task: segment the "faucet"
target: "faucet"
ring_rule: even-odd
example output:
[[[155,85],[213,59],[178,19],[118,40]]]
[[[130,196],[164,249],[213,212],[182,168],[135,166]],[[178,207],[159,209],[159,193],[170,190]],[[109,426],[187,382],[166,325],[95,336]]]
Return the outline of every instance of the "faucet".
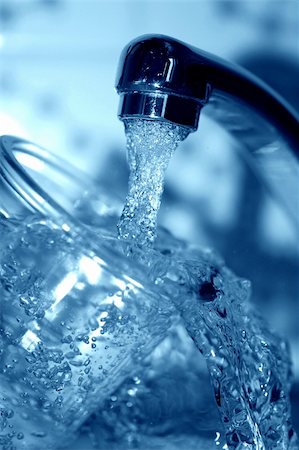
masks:
[[[159,35],[144,35],[129,43],[123,50],[117,75],[116,88],[120,96],[119,118],[124,121],[135,118],[167,121],[186,128],[191,132],[197,129],[201,111],[204,107],[205,113],[222,125],[245,147],[244,157],[269,190],[285,208],[295,223],[299,225],[299,202],[298,198],[299,178],[299,119],[295,111],[276,93],[263,82],[241,67],[227,62],[215,56],[167,36]]]

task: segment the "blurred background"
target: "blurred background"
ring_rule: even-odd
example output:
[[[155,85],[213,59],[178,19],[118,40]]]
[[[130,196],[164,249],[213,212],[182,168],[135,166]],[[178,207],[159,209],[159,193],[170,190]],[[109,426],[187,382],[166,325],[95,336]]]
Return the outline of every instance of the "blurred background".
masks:
[[[84,164],[88,170],[97,167],[94,163],[95,158],[100,161],[117,148],[123,147],[125,142],[121,124],[117,119],[118,96],[113,88],[119,56],[122,49],[131,39],[146,33],[161,33],[170,35],[225,58],[241,63],[264,78],[286,96],[295,106],[299,107],[298,64],[298,23],[299,19],[298,4],[297,0],[217,0],[149,0],[0,0],[0,134],[11,133],[28,137],[41,144],[72,158],[73,163]]]
[[[167,34],[244,66],[268,83],[299,111],[299,6],[297,0],[63,0],[0,0],[0,134],[12,134],[28,138],[50,149],[102,182],[110,189],[124,197],[127,188],[128,170],[126,165],[125,140],[122,123],[117,120],[118,96],[113,88],[120,52],[130,40],[142,34],[153,33]],[[299,416],[299,371],[297,322],[299,281],[298,248],[298,233],[280,206],[266,194],[265,190],[239,160],[236,150],[238,144],[231,141],[224,131],[216,127],[203,117],[199,131],[188,138],[178,151],[169,168],[165,193],[165,206],[160,215],[161,223],[173,230],[180,237],[191,237],[194,242],[216,248],[235,272],[253,282],[253,299],[274,327],[291,341],[293,362],[296,379],[292,394],[296,422]]]

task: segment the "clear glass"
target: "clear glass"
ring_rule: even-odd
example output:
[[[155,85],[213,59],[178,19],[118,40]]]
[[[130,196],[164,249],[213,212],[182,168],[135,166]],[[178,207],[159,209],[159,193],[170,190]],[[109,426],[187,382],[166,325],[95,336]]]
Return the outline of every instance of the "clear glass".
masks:
[[[119,244],[116,238],[107,239],[100,235],[95,235],[71,215],[74,202],[89,186],[73,169],[67,170],[36,146],[13,138],[2,138],[1,183],[1,212],[0,224],[2,237],[1,246],[1,355],[0,380],[2,423],[1,445],[26,449],[56,448],[71,441],[75,432],[91,413],[102,405],[104,401],[162,340],[170,326],[173,307],[167,298],[145,279],[141,268],[124,258],[119,251]],[[56,192],[60,193],[68,212],[56,200]],[[45,171],[46,161],[50,163]]]
[[[5,156],[2,161],[1,183],[8,201],[2,203],[1,233],[5,236],[0,245],[3,338],[1,371],[4,403],[3,411],[6,445],[14,445],[18,448],[63,447],[75,448],[72,438],[82,423],[90,417],[89,427],[94,436],[96,444],[117,449],[135,447],[143,449],[145,441],[150,449],[167,445],[171,448],[214,448],[225,443],[225,432],[218,413],[210,382],[213,378],[207,369],[209,354],[218,362],[217,350],[230,353],[231,345],[221,339],[231,339],[238,348],[243,319],[247,321],[247,313],[236,319],[238,307],[230,305],[243,281],[228,274],[226,281],[216,277],[215,285],[202,281],[212,279],[212,260],[198,272],[196,264],[204,263],[203,254],[172,238],[167,232],[160,230],[155,249],[161,254],[160,271],[168,270],[167,255],[172,252],[178,257],[171,262],[175,284],[168,285],[153,285],[147,280],[146,271],[132,260],[124,258],[119,251],[120,243],[111,231],[119,216],[121,203],[102,187],[86,180],[82,174],[33,144],[10,137],[2,139]],[[233,315],[225,320],[229,329],[218,336],[222,344],[216,343],[216,336],[226,315],[221,309],[219,314],[216,300],[210,303],[209,295],[219,291],[222,282],[232,286],[220,303],[226,302]],[[198,348],[203,352],[200,335],[209,321],[213,338],[201,357]],[[186,292],[180,285],[178,275],[181,269],[188,280]],[[254,354],[243,352],[244,366],[249,369]],[[245,381],[255,385],[259,370]],[[180,320],[168,298],[172,299],[181,315]],[[270,358],[281,360],[276,348]],[[190,284],[193,274],[195,283],[193,292]],[[198,297],[198,289],[209,289]],[[168,334],[173,317],[175,326]],[[83,449],[92,447],[84,440]],[[187,333],[186,328],[196,344],[196,348]],[[191,258],[185,267],[184,258]],[[234,361],[231,365],[233,371],[237,366]],[[254,316],[252,326],[258,326]],[[96,412],[96,417],[90,418],[91,412]],[[263,359],[263,351],[256,352]],[[289,388],[289,379],[284,390]],[[269,383],[269,389],[276,387]]]
[[[87,240],[71,237],[49,222],[32,222],[14,232],[16,237],[2,254],[2,326],[4,330],[1,363],[1,396],[4,410],[13,410],[14,414],[8,421],[11,432],[25,434],[18,448],[35,449],[55,447],[61,438],[68,439],[79,426],[123,380],[145,355],[155,347],[165,334],[170,324],[168,301],[138,280],[139,276],[128,266],[122,266],[120,258],[115,256],[113,265],[109,264],[89,248]]]

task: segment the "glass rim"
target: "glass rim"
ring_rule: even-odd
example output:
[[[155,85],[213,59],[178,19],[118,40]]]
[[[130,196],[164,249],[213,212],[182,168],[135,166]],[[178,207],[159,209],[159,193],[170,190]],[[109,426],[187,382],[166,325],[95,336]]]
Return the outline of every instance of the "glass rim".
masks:
[[[4,135],[0,137],[0,176],[10,190],[28,207],[34,212],[57,220],[61,216],[71,222],[77,222],[73,216],[50,195],[46,192],[34,178],[19,161],[15,154],[20,153],[36,158],[64,176],[70,179],[87,190],[91,184],[86,181],[83,173],[67,161],[60,157],[52,153],[43,147],[28,140],[10,135]]]

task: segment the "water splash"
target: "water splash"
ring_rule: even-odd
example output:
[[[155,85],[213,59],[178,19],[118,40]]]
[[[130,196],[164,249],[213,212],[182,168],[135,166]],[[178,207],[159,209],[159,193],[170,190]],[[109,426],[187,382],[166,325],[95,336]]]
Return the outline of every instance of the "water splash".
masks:
[[[238,279],[227,269],[199,253],[189,261],[187,257],[188,252],[185,247],[181,259],[175,250],[167,270],[167,258],[162,258],[151,265],[150,279],[162,286],[167,279],[175,283],[168,293],[183,318],[186,329],[200,352],[204,355],[215,394],[215,398],[225,430],[228,448],[239,450],[247,448],[253,450],[280,449],[297,449],[297,439],[291,425],[289,397],[290,383],[290,361],[287,345],[268,330],[266,325],[248,305],[247,301],[250,296],[249,282]],[[130,247],[135,249],[136,243],[148,259],[148,249],[156,237],[157,212],[160,206],[165,172],[170,159],[179,143],[186,136],[179,127],[163,123],[137,120],[126,123],[130,171],[129,192],[119,226],[119,237],[131,242]],[[154,272],[160,269],[161,273],[155,276]]]
[[[161,253],[149,275],[153,282],[161,287],[174,302],[181,317],[170,334],[149,357],[139,373],[135,371],[135,377],[126,381],[104,405],[92,426],[97,438],[101,443],[104,430],[118,442],[117,450],[134,448],[143,450],[145,441],[148,449],[164,448],[167,436],[167,448],[174,450],[198,448],[208,450],[218,449],[237,450],[298,450],[298,440],[291,422],[290,391],[292,382],[291,371],[291,361],[287,343],[272,331],[266,321],[261,318],[250,303],[251,290],[249,281],[239,278],[228,269],[220,258],[211,251],[207,252],[192,248],[172,237],[160,232],[154,247]],[[212,386],[214,398],[208,392]],[[181,325],[183,332],[178,332]]]
[[[125,204],[118,226],[119,235],[123,240],[134,242],[134,246],[145,248],[150,247],[156,236],[157,220],[157,216],[161,201],[161,196],[163,191],[165,172],[170,160],[178,145],[182,140],[186,138],[189,132],[183,128],[166,122],[137,119],[126,121],[125,125],[127,140],[128,159],[130,171],[129,185],[129,189]]]
[[[185,248],[181,249],[173,247],[169,257],[164,257],[156,266],[156,279],[168,289],[168,293],[180,313],[187,331],[196,346],[204,357],[209,371],[215,399],[225,431],[227,448],[231,450],[283,450],[298,450],[298,440],[291,422],[291,411],[289,398],[292,381],[291,370],[291,359],[287,343],[272,331],[265,320],[256,312],[250,303],[251,290],[249,281],[241,279],[231,272],[214,253]]]
[[[286,343],[271,332],[266,324],[248,305],[250,290],[248,282],[238,279],[215,256],[188,249],[187,245],[161,234],[155,245],[157,260],[152,259],[150,274],[144,272],[174,303],[182,318],[186,330],[205,359],[227,441],[223,448],[238,450],[297,450],[297,439],[291,424],[289,393],[291,385],[290,370],[290,359]],[[116,300],[106,309],[105,324],[85,321],[86,317],[81,315],[83,328],[75,329],[72,317],[67,315],[68,324],[61,320],[52,339],[33,328],[47,344],[42,346],[34,337],[34,333],[23,335],[24,329],[34,318],[37,324],[49,319],[42,314],[41,307],[46,309],[48,297],[43,293],[39,277],[32,277],[33,268],[28,257],[30,246],[50,264],[47,254],[56,251],[64,253],[71,250],[72,258],[76,258],[76,247],[70,249],[68,241],[51,229],[47,230],[44,224],[32,223],[27,229],[27,234],[16,232],[16,225],[0,221],[2,236],[0,258],[0,288],[4,329],[0,370],[2,396],[0,430],[13,431],[0,436],[0,443],[8,447],[14,444],[20,448],[16,439],[26,443],[30,439],[31,448],[41,448],[36,438],[45,440],[44,429],[48,430],[47,424],[36,420],[37,430],[29,427],[28,417],[33,416],[34,408],[25,400],[28,396],[34,399],[39,388],[48,394],[39,400],[35,413],[51,409],[54,419],[62,423],[75,392],[83,396],[82,404],[90,404],[90,395],[94,398],[94,387],[106,382],[117,364],[110,360],[114,352],[104,343],[101,353],[105,355],[104,361],[98,361],[96,355],[100,348],[100,343],[93,333],[98,324],[103,332],[118,337],[120,352],[129,345],[149,342],[153,338],[145,333],[145,323],[136,322],[136,314],[121,316]],[[120,237],[146,250],[155,239],[157,215],[161,199],[165,170],[178,144],[187,134],[181,129],[170,124],[136,120],[126,124],[131,174],[128,197],[119,226]],[[152,386],[152,379],[146,380],[147,373],[143,365],[141,373],[145,389],[125,386],[125,398],[120,390],[110,397],[116,416],[106,423],[108,440],[114,428],[131,438],[142,432],[147,443],[149,434],[158,435],[160,424],[178,430],[177,422],[170,413],[169,403],[165,404],[164,423],[157,422],[158,426],[149,429],[158,413],[150,402],[150,414],[146,416],[146,393],[152,402],[153,396],[145,382]],[[13,378],[24,384],[15,406],[6,394],[10,391]],[[150,324],[156,327],[159,308],[151,311]],[[122,424],[116,407],[121,399],[124,407]],[[178,394],[171,397],[176,408],[180,405]],[[138,307],[143,296],[128,304]],[[204,417],[199,428],[209,427]],[[16,348],[10,352],[4,351],[8,344]],[[138,361],[142,359],[138,350],[133,352]],[[157,384],[156,389],[164,391],[165,385]],[[20,347],[18,338],[21,334],[29,339],[22,339]],[[77,292],[82,292],[83,283],[79,282]],[[169,388],[178,386],[176,378]],[[31,344],[36,344],[36,352],[31,351]],[[74,409],[76,414],[82,417],[81,410]],[[182,413],[174,415],[182,422]],[[161,332],[158,324],[154,337]],[[106,410],[110,415],[112,408],[108,404]],[[203,389],[198,389],[198,397],[202,396]],[[195,390],[187,400],[195,398]],[[132,441],[128,440],[128,448],[132,448]],[[210,448],[205,444],[196,448]],[[192,449],[188,442],[184,448]],[[108,395],[106,384],[103,392]],[[105,235],[110,235],[109,226]],[[135,358],[132,367],[136,369]],[[96,307],[91,301],[90,308]]]

